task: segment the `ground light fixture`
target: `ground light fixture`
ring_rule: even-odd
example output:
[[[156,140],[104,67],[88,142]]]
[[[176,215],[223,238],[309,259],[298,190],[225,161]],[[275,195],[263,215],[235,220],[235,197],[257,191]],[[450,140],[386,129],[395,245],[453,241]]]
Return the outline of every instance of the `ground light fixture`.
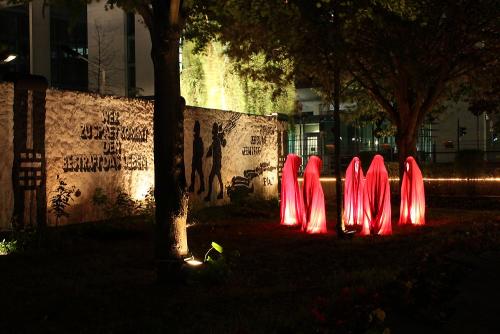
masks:
[[[220,245],[215,242],[211,242],[211,247],[206,253],[203,261],[198,260],[192,255],[189,257],[184,259],[185,263],[191,266],[199,266],[206,262],[214,261],[213,260],[213,259],[209,254],[213,252],[215,252],[221,254],[223,253],[223,249]]]
[[[194,256],[190,256],[192,257],[185,258],[184,261],[187,264],[191,266],[198,266],[202,264],[203,264],[203,262],[195,259]]]

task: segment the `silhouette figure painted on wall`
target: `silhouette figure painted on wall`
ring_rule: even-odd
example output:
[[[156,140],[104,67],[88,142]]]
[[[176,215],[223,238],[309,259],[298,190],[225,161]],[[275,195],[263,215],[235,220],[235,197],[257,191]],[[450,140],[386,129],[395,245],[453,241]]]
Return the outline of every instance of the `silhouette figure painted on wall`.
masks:
[[[234,176],[231,181],[231,184],[227,188],[227,193],[232,201],[237,201],[247,197],[254,192],[254,186],[252,180],[262,175],[266,171],[272,171],[276,169],[276,166],[271,166],[269,162],[264,162],[259,164],[259,166],[253,169],[249,169],[244,171],[242,176]]]
[[[212,191],[212,187],[214,176],[217,176],[219,181],[219,193],[217,199],[223,199],[223,186],[221,174],[222,151],[222,147],[225,147],[226,141],[224,137],[224,133],[222,130],[222,126],[214,122],[212,129],[212,143],[208,149],[206,157],[212,157],[212,168],[209,177],[208,192],[205,201],[210,201]]]
[[[199,121],[195,121],[194,127],[193,129],[194,133],[193,146],[192,163],[191,170],[191,183],[189,188],[189,192],[194,192],[195,184],[195,180],[196,172],[198,173],[200,180],[200,186],[197,194],[200,194],[205,191],[204,177],[203,170],[203,163],[202,163],[204,151],[204,146],[203,141],[200,135],[200,125]]]

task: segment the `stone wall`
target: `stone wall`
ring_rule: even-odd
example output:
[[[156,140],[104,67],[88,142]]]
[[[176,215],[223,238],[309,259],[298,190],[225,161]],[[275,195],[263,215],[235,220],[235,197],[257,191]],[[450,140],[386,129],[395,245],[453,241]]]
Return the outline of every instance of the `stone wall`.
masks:
[[[284,124],[266,116],[255,116],[238,113],[191,107],[185,112],[185,161],[187,182],[191,192],[190,199],[191,205],[196,208],[216,204],[224,204],[244,198],[258,197],[268,199],[278,197],[278,150],[280,146],[278,142],[284,129]],[[199,126],[199,138],[196,134]]]
[[[110,201],[114,201],[119,191],[129,194],[133,200],[142,200],[154,183],[153,162],[152,104],[141,100],[124,99],[48,89],[47,93],[46,108],[46,140],[47,192],[48,206],[58,184],[58,175],[70,186],[80,190],[81,195],[74,198],[69,211],[69,222],[77,222],[104,219],[104,209],[91,203],[97,188],[101,188]],[[54,224],[54,215],[48,215],[49,222]]]
[[[95,194],[104,195],[112,202],[120,192],[128,194],[134,201],[142,201],[154,183],[153,138],[152,123],[153,103],[142,100],[108,97],[84,93],[48,89],[46,93],[44,146],[47,210],[47,223],[52,226],[57,222],[51,208],[51,200],[61,179],[66,183],[66,188],[75,190],[67,210],[68,216],[61,219],[60,224],[100,220],[107,217],[106,209],[94,203]],[[194,170],[194,182],[190,194],[190,207],[196,209],[212,205],[221,205],[243,198],[276,198],[278,194],[278,149],[285,125],[272,117],[254,116],[238,113],[191,107],[187,107],[185,114],[185,160],[187,184],[191,186],[191,175]],[[0,162],[0,229],[8,229],[13,216],[14,194],[12,183],[14,122],[14,88],[12,84],[0,83]],[[30,208],[33,197],[28,196],[24,194],[24,208]]]

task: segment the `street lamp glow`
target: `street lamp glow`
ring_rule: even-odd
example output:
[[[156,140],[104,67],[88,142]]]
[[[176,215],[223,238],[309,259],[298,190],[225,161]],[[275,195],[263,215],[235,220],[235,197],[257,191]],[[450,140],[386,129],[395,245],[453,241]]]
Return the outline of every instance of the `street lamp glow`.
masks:
[[[17,58],[17,55],[13,54],[9,54],[2,62],[7,63],[12,61]]]

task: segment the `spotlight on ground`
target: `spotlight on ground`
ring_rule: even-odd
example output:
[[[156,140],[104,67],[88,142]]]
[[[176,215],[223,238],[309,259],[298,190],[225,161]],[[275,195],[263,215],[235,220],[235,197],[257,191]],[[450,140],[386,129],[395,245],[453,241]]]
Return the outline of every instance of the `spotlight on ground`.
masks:
[[[192,255],[191,257],[184,259],[184,262],[189,265],[192,266],[198,266],[204,263],[200,261],[195,259]]]

